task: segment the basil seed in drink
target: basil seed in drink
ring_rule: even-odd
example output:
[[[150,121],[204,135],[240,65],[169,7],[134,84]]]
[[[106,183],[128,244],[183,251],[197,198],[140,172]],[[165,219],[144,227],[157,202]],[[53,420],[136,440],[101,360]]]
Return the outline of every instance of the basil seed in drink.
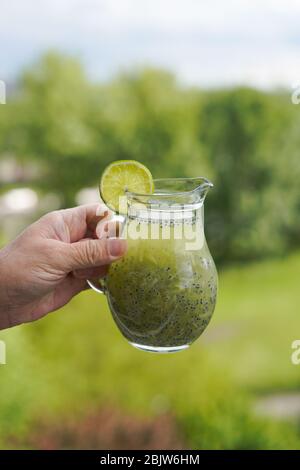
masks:
[[[110,266],[107,282],[109,304],[115,321],[124,336],[132,343],[146,349],[159,348],[175,348],[187,346],[200,336],[210,321],[216,303],[217,283],[216,269],[203,238],[201,248],[196,250],[187,250],[186,245],[190,242],[184,236],[180,239],[175,239],[175,231],[181,223],[182,232],[188,232],[188,225],[192,222],[177,222],[177,227],[170,224],[169,239],[152,239],[128,240],[128,253],[120,260]],[[148,224],[148,234],[156,222],[140,221],[140,225]],[[128,229],[132,222],[128,221]]]

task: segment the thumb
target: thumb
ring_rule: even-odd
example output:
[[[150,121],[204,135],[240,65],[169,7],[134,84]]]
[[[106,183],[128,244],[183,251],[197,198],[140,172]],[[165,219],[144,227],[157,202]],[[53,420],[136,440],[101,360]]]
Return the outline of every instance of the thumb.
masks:
[[[74,243],[68,245],[65,258],[65,265],[69,271],[80,269],[90,268],[108,264],[118,259],[125,254],[127,248],[127,244],[126,240],[118,238],[105,238],[101,239],[89,239]]]

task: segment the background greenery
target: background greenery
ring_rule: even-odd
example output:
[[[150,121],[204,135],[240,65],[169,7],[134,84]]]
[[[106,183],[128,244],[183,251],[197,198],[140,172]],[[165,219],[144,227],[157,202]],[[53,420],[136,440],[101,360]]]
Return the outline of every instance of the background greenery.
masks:
[[[74,59],[50,52],[22,75],[6,106],[0,107],[0,160],[14,157],[23,168],[33,164],[39,172],[25,183],[42,194],[52,191],[60,195],[63,207],[74,204],[76,194],[83,187],[95,186],[104,167],[115,159],[136,159],[146,164],[156,177],[171,176],[208,176],[216,186],[207,199],[206,212],[206,233],[212,253],[220,268],[220,293],[217,309],[209,329],[190,350],[174,356],[155,356],[135,351],[120,336],[108,312],[105,299],[91,292],[82,294],[59,312],[33,324],[0,333],[7,344],[8,365],[0,368],[0,442],[3,447],[44,446],[31,439],[41,425],[50,427],[73,418],[78,428],[85,413],[111,406],[140,419],[168,414],[172,417],[186,448],[300,448],[298,419],[287,422],[265,417],[255,410],[261,395],[297,391],[299,384],[299,368],[290,364],[291,343],[300,333],[298,278],[300,270],[299,242],[300,188],[299,130],[300,112],[284,91],[266,93],[248,88],[238,88],[208,91],[182,87],[169,72],[149,69],[122,74],[110,82],[99,84],[88,80],[80,64]],[[25,182],[2,185],[2,193]],[[60,442],[60,446],[73,447],[69,442]]]

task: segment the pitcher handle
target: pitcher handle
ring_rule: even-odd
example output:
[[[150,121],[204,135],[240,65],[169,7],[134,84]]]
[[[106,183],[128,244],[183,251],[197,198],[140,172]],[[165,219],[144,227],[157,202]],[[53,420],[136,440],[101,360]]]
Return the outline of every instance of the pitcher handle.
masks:
[[[87,279],[87,283],[95,292],[106,295],[106,291],[105,280],[103,279],[99,279],[98,284],[98,286],[94,281],[88,280]]]

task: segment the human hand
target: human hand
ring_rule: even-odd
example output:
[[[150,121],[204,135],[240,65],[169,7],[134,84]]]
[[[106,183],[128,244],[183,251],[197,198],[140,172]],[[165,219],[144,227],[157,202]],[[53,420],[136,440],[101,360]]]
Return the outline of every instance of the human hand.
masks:
[[[110,220],[111,214],[106,207],[100,204],[92,204],[49,213],[27,228],[13,241],[0,251],[0,330],[19,324],[36,320],[66,304],[72,297],[88,287],[85,279],[101,278],[106,274],[109,264],[123,255],[126,250],[126,241],[119,238],[110,238],[111,233],[115,232],[115,224]]]

